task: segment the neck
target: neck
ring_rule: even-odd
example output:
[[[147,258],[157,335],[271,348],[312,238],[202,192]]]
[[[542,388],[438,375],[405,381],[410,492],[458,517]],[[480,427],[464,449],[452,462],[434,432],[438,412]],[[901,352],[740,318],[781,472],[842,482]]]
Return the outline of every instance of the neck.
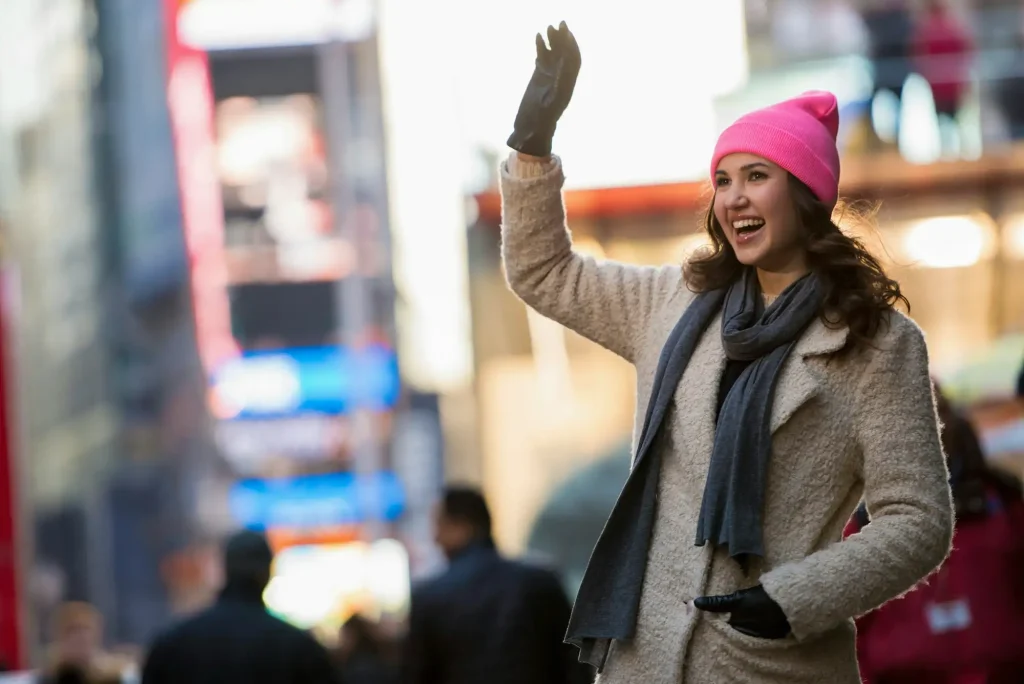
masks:
[[[492,538],[488,537],[474,537],[465,544],[449,553],[449,560],[453,560],[465,555],[470,552],[481,549],[495,550],[495,545]]]
[[[808,268],[802,264],[801,265],[778,271],[769,271],[761,269],[757,269],[757,276],[762,293],[765,297],[774,298],[781,294],[785,289],[808,273]]]
[[[265,583],[254,581],[247,581],[229,580],[222,590],[220,596],[222,600],[237,601],[256,604],[263,605],[263,594],[265,587]]]

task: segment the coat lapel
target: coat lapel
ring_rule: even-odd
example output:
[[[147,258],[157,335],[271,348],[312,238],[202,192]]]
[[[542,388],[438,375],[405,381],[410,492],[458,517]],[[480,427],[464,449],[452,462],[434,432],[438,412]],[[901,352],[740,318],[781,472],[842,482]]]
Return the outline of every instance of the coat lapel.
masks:
[[[816,318],[799,339],[782,370],[775,391],[771,422],[771,430],[773,434],[787,422],[799,408],[816,396],[821,387],[821,380],[809,362],[811,358],[836,352],[846,344],[849,332],[847,327],[830,328],[823,323],[820,318]]]
[[[676,398],[677,405],[681,410],[677,410],[687,448],[693,454],[710,458],[715,435],[717,400],[719,385],[726,362],[725,354],[721,339],[721,312],[712,319],[703,333],[679,385]]]

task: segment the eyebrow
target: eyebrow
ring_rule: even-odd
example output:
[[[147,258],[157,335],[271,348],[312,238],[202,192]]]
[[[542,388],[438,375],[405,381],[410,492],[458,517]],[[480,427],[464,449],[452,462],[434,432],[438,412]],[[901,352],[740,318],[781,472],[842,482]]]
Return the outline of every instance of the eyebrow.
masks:
[[[754,168],[761,167],[761,168],[770,169],[769,165],[765,162],[757,161],[758,162],[753,162],[743,165],[740,169],[741,173],[742,172],[748,171]],[[720,169],[716,171],[716,175],[728,175],[726,171]]]

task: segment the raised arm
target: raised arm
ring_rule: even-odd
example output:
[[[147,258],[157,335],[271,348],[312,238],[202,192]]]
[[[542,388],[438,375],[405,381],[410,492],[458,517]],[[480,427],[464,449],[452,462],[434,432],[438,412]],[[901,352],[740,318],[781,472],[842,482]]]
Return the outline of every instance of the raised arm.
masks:
[[[855,419],[863,458],[864,497],[871,522],[858,533],[800,561],[778,567],[761,577],[764,588],[783,609],[798,639],[828,630],[844,620],[860,615],[907,591],[937,567],[950,551],[953,521],[951,499],[928,368],[928,357],[922,333],[911,321],[896,315],[885,348],[877,350],[863,377],[858,393],[858,405]]]
[[[536,39],[537,57],[533,74],[522,99],[508,144],[515,151],[501,168],[503,259],[510,288],[525,302],[541,314],[556,321],[633,362],[653,314],[672,294],[684,294],[681,267],[645,268],[598,261],[574,253],[565,221],[562,190],[564,179],[560,160],[550,154],[556,124],[570,101],[581,64],[580,47],[564,22],[547,30],[548,45],[538,32]]]
[[[683,283],[681,266],[643,267],[596,259],[574,252],[566,224],[562,192],[564,178],[560,160],[556,158],[526,160],[513,153],[501,169],[502,208],[502,253],[507,279],[512,290],[530,307],[632,362],[652,319],[664,303],[674,296],[690,296]]]

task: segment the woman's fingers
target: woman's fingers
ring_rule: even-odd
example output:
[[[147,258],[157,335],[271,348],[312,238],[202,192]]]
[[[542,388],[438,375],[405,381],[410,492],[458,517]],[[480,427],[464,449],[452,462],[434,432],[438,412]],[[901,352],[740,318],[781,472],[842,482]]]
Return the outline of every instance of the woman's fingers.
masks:
[[[563,20],[562,25],[563,29],[563,33],[562,43],[565,48],[567,58],[568,58],[578,65],[581,60],[579,47],[574,36]]]
[[[732,612],[736,607],[740,598],[737,593],[721,596],[705,596],[699,597],[694,600],[694,605],[699,609],[707,612],[720,613]]]
[[[548,51],[547,47],[541,33],[538,32],[536,35],[536,40],[537,58],[541,59],[545,57]]]

